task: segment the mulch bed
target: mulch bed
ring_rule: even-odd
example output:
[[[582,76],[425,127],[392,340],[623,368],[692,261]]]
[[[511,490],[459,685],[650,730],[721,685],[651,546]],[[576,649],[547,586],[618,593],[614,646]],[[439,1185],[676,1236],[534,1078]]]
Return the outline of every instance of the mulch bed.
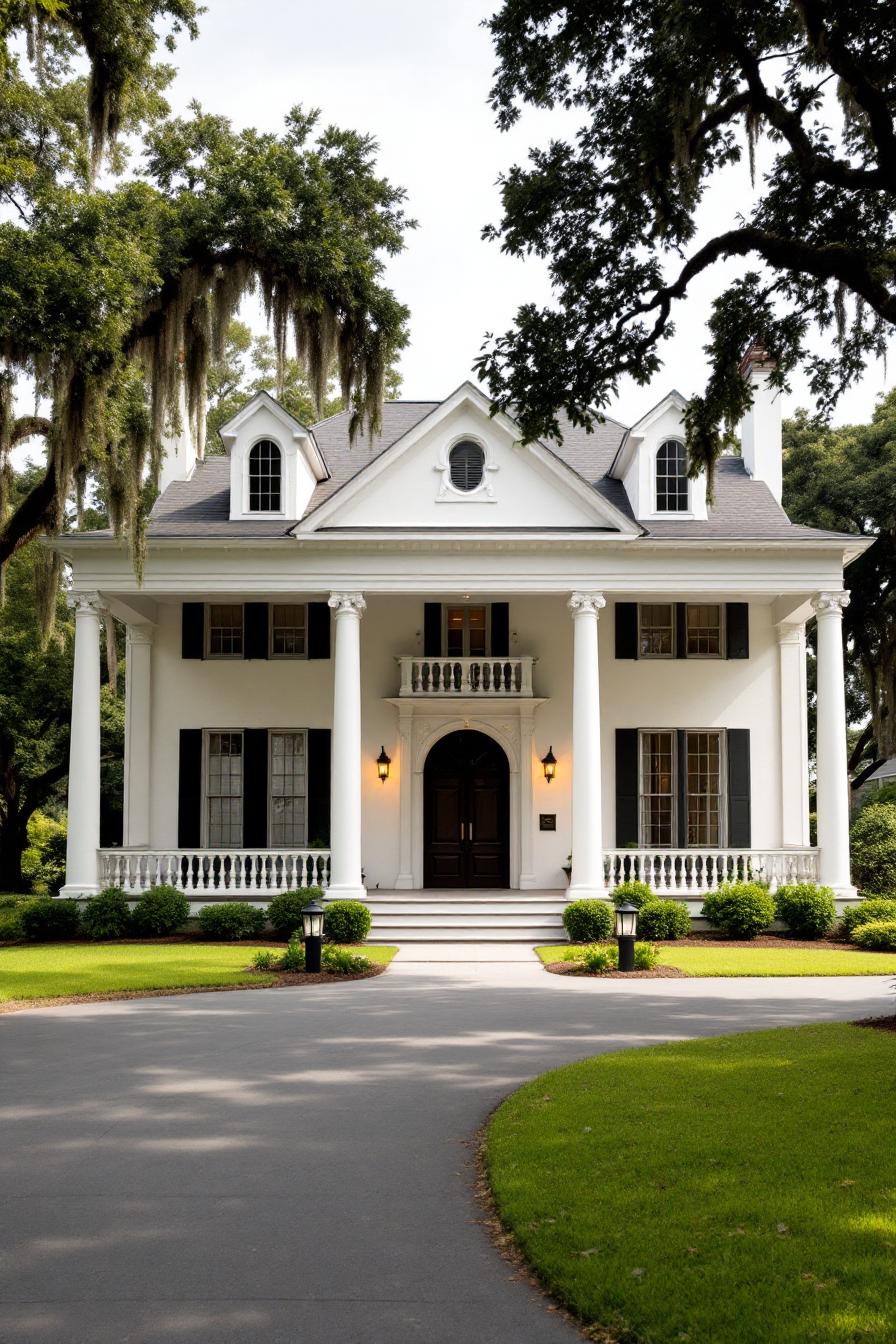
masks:
[[[658,946],[711,946],[723,948],[741,947],[748,948],[765,948],[824,949],[856,952],[863,950],[851,943],[825,938],[811,940],[791,938],[785,935],[764,934],[749,940],[740,940],[717,937],[717,935],[695,933],[687,937],[674,940],[650,940]]]
[[[896,1032],[896,1014],[883,1017],[869,1018],[856,1021],[854,1024],[858,1026],[863,1027],[892,1032]]]
[[[567,975],[599,979],[626,979],[690,978],[689,973],[678,968],[659,965],[649,970],[636,970],[631,972],[611,971],[592,972],[587,970],[582,963],[570,962],[557,962],[544,965],[546,971],[557,975]]]

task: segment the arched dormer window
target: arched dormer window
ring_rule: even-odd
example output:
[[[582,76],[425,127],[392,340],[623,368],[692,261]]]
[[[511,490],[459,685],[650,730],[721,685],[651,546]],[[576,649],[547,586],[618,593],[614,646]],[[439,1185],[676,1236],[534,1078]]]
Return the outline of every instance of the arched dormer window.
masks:
[[[282,459],[280,447],[271,440],[263,439],[253,445],[249,454],[249,512],[279,512],[281,508]]]
[[[656,455],[656,512],[676,512],[687,511],[689,507],[689,485],[687,475],[687,459],[685,445],[675,440],[667,440],[658,449]]]

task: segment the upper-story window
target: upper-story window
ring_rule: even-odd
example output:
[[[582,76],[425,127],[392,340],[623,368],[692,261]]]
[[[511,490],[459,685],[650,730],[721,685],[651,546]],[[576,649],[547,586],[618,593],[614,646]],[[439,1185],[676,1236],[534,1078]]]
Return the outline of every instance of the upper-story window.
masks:
[[[685,445],[675,440],[668,440],[659,447],[656,456],[656,512],[672,512],[687,511],[689,507],[689,494],[687,474],[687,459]]]
[[[253,445],[249,454],[249,511],[254,512],[279,512],[281,508],[282,457],[280,448],[272,440],[264,439]]]
[[[470,440],[464,440],[457,443],[451,448],[448,459],[451,483],[456,489],[466,493],[474,491],[482,484],[485,468],[485,453],[480,445]]]

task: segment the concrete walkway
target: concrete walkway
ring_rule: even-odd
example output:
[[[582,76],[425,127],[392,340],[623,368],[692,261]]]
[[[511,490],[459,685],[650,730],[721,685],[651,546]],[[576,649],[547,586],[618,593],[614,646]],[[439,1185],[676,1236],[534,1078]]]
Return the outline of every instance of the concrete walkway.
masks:
[[[495,1253],[478,1221],[470,1180],[471,1141],[492,1106],[522,1081],[561,1062],[641,1043],[822,1019],[851,1018],[892,1009],[886,978],[592,982],[547,976],[534,961],[425,964],[401,956],[386,976],[337,987],[210,994],[40,1010],[0,1017],[0,1340],[7,1344],[332,1344],[560,1344],[578,1337]]]

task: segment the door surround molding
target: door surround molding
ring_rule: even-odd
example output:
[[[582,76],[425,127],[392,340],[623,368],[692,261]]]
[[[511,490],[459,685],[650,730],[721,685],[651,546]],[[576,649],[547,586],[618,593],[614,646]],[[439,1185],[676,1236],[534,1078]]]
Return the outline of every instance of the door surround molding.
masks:
[[[511,699],[494,705],[480,697],[460,697],[447,701],[430,698],[399,697],[387,699],[397,709],[399,718],[400,869],[394,884],[396,890],[419,890],[423,888],[424,766],[429,751],[443,736],[465,729],[482,732],[497,742],[507,755],[509,770],[509,875],[511,889],[533,889],[536,884],[532,870],[533,794],[533,742],[535,710],[546,701],[539,697]]]

